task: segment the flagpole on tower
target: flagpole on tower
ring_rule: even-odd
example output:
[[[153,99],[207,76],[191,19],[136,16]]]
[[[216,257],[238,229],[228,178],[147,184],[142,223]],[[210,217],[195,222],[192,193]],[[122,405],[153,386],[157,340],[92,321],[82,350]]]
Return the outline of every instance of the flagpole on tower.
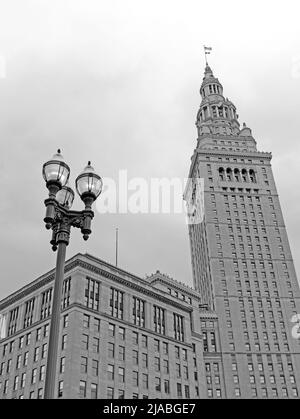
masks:
[[[204,49],[205,57],[206,65],[208,65],[207,55],[209,55],[211,53],[212,47],[206,47],[204,44]]]

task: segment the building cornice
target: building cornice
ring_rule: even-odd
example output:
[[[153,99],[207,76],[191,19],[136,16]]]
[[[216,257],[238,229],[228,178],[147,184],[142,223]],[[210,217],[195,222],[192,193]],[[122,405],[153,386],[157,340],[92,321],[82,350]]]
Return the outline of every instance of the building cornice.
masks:
[[[190,312],[194,310],[191,306],[184,305],[188,303],[182,303],[174,301],[166,296],[159,294],[164,292],[157,289],[150,290],[151,284],[145,280],[113,266],[105,262],[90,255],[77,254],[65,263],[65,274],[76,268],[82,268],[87,271],[103,277],[123,285],[136,291],[172,306],[178,309]],[[48,284],[52,283],[54,281],[55,271],[53,268],[50,272],[36,279],[36,280],[22,288],[21,290],[17,291],[0,302],[0,311],[15,303]],[[118,271],[122,274],[118,275],[88,262],[89,259],[110,269],[114,269],[117,273]],[[130,279],[125,279],[122,275],[129,276]],[[134,281],[138,281],[141,284],[138,284]]]

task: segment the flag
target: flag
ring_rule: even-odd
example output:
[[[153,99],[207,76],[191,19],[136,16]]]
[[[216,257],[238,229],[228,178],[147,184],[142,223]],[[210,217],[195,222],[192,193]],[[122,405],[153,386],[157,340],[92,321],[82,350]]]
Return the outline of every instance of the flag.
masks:
[[[210,54],[210,52],[212,49],[212,47],[208,47],[204,46],[205,55],[206,54]]]

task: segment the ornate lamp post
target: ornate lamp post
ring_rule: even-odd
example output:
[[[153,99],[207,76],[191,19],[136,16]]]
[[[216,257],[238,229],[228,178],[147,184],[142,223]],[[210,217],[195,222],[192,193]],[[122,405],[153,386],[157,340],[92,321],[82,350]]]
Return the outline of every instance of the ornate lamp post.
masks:
[[[47,229],[52,229],[52,238],[50,242],[54,251],[58,250],[57,257],[53,296],[48,351],[45,385],[44,399],[55,399],[57,361],[59,338],[61,300],[64,277],[64,269],[66,252],[66,248],[69,243],[71,227],[75,227],[80,228],[83,235],[83,239],[86,241],[91,233],[91,222],[94,216],[92,209],[92,204],[100,194],[102,189],[102,181],[99,175],[97,175],[89,162],[82,173],[76,178],[76,189],[85,206],[84,210],[80,211],[75,211],[71,210],[74,198],[74,192],[68,185],[68,181],[70,173],[70,168],[64,161],[59,149],[51,160],[47,162],[43,165],[43,174],[49,193],[49,197],[45,200],[46,214],[44,221]]]

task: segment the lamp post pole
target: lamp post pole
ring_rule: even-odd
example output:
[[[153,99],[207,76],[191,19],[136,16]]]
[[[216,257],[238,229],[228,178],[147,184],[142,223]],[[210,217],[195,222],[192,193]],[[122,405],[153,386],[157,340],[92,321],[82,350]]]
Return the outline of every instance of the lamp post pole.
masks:
[[[85,209],[81,211],[76,211],[70,210],[74,199],[74,192],[67,184],[70,171],[69,167],[64,163],[59,149],[57,154],[53,156],[53,159],[43,165],[43,174],[49,193],[49,197],[45,200],[46,214],[44,220],[47,229],[52,229],[52,238],[50,242],[54,251],[58,250],[57,256],[53,295],[52,300],[51,317],[46,371],[44,395],[44,399],[52,399],[56,398],[56,376],[58,365],[60,330],[61,307],[62,295],[64,280],[64,272],[66,252],[66,248],[69,243],[71,227],[75,227],[80,228],[83,235],[83,239],[86,241],[91,233],[91,224],[94,214],[91,208],[93,203],[101,193],[102,187],[102,180],[95,172],[89,162],[85,169],[76,179],[76,189],[85,205]]]
[[[64,270],[67,242],[58,242],[58,248],[54,288],[52,308],[51,319],[51,324],[49,336],[47,363],[47,367],[45,381],[44,399],[54,399],[55,397],[56,374],[57,366],[58,352],[59,340],[60,318],[61,297],[62,293],[64,276]]]

